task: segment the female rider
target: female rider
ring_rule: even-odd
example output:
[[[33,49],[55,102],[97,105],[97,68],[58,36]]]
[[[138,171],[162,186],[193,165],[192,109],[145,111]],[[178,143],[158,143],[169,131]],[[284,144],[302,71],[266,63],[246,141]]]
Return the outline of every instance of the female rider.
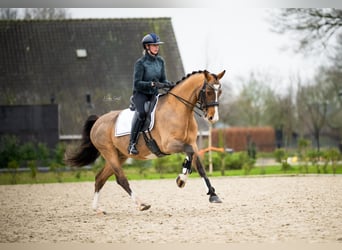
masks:
[[[128,147],[128,153],[135,155],[139,153],[136,147],[137,138],[145,120],[146,114],[144,106],[145,102],[152,100],[158,93],[158,88],[170,87],[171,83],[166,78],[164,59],[158,55],[159,49],[159,45],[164,43],[160,40],[159,36],[154,33],[150,33],[143,37],[141,42],[144,49],[144,53],[142,57],[137,60],[134,66],[133,97],[133,101],[135,105],[137,114],[135,119],[133,119],[132,124],[129,146]]]

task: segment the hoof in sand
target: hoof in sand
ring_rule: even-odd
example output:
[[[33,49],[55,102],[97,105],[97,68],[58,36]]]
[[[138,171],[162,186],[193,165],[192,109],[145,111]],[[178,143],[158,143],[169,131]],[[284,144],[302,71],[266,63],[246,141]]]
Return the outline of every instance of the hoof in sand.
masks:
[[[179,175],[176,180],[177,185],[179,188],[183,188],[185,186],[186,182],[187,179],[185,175]]]
[[[140,211],[144,211],[149,209],[151,206],[152,205],[142,204],[141,204],[139,208]]]
[[[95,211],[96,213],[96,215],[106,215],[107,213],[107,212],[99,209]]]
[[[221,199],[216,195],[212,195],[214,196],[210,196],[209,199],[210,203],[222,203]]]

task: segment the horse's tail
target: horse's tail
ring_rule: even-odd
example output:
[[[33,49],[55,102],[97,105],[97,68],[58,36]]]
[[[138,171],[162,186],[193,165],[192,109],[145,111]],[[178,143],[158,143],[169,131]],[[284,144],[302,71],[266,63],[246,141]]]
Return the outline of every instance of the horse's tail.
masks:
[[[100,155],[98,150],[97,149],[93,144],[90,139],[90,132],[94,124],[99,117],[95,115],[90,115],[92,116],[89,116],[84,125],[83,130],[81,144],[78,150],[70,154],[71,155],[66,154],[65,161],[68,164],[79,167],[87,165],[93,163],[99,156]]]

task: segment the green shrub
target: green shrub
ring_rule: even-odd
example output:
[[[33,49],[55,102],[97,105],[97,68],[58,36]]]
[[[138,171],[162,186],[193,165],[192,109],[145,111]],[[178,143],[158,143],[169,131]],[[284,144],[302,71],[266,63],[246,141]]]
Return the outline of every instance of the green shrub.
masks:
[[[19,145],[19,141],[17,137],[13,135],[2,135],[0,139],[0,168],[6,168],[10,162],[15,160],[19,165],[20,158]]]
[[[35,180],[36,180],[37,172],[37,161],[35,160],[29,160],[27,164],[30,170],[30,174],[32,179]]]
[[[277,148],[274,152],[274,156],[276,161],[277,162],[281,163],[287,159],[287,154],[285,150],[286,149],[280,148],[278,150]]]
[[[155,159],[152,161],[152,165],[156,172],[160,174],[161,178],[163,175],[163,174],[170,173],[181,173],[182,169],[182,165],[185,158],[185,155],[183,154],[174,154],[172,155],[171,155]]]
[[[66,145],[63,143],[58,143],[56,146],[55,150],[54,151],[53,158],[54,162],[58,163],[58,164],[62,165],[66,164],[64,162],[64,157],[66,149]]]
[[[37,159],[39,163],[43,165],[47,165],[50,157],[50,151],[46,144],[42,143],[38,143],[36,150],[37,150]]]
[[[331,148],[327,150],[323,153],[324,160],[325,158],[325,162],[324,166],[326,167],[329,163],[331,163],[332,171],[335,176],[336,172],[337,166],[338,161],[340,161],[342,157],[340,151],[336,148]],[[323,170],[327,171],[326,169]]]
[[[243,167],[245,164],[249,164],[249,160],[250,160],[247,153],[245,152],[236,152],[232,154],[226,154],[225,158],[224,159],[225,165],[227,169],[232,169],[230,170],[237,169],[243,169]]]
[[[10,170],[12,179],[11,177],[11,184],[16,184],[17,182],[17,174],[19,166],[19,163],[15,160],[11,160],[9,163],[8,161],[7,168],[11,169]]]
[[[321,151],[317,151],[316,149],[311,149],[307,151],[307,157],[309,158],[309,162],[310,161],[312,166],[316,167],[318,175],[321,172],[319,162],[322,155],[323,155]]]

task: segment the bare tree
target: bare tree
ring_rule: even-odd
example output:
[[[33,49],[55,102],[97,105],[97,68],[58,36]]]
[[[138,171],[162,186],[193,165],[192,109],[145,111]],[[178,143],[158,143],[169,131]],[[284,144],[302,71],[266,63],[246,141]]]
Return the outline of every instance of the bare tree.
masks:
[[[14,20],[15,19],[30,19],[28,20],[35,19],[64,19],[71,18],[71,14],[68,11],[68,9],[62,8],[27,8],[23,9],[13,8],[1,8],[0,11],[0,19]]]
[[[70,18],[71,16],[68,11],[67,9],[61,8],[26,8],[24,12],[24,19],[63,19]]]
[[[329,43],[331,46],[334,42],[333,38],[342,33],[342,9],[322,8],[323,9],[314,8],[289,8],[287,9],[281,9],[273,10],[272,13],[273,18],[271,19],[272,29],[273,31],[281,34],[288,33],[295,35],[299,43],[296,49],[305,49],[309,50],[328,47]]]
[[[233,126],[256,126],[265,125],[268,115],[266,111],[265,113],[268,97],[273,96],[273,92],[264,81],[259,79],[260,76],[257,76],[253,73],[251,73],[248,79],[241,79],[244,83],[242,89],[237,97],[231,99],[225,106],[227,107],[225,111],[225,122]]]
[[[0,8],[0,19],[5,19],[9,20],[18,19],[19,15],[18,9],[12,8]]]
[[[329,113],[329,101],[331,98],[331,91],[327,87],[323,78],[317,73],[314,84],[305,86],[299,86],[297,96],[297,105],[298,115],[305,126],[313,136],[315,140],[318,152],[320,149],[320,137],[322,129],[327,126],[327,122]]]

